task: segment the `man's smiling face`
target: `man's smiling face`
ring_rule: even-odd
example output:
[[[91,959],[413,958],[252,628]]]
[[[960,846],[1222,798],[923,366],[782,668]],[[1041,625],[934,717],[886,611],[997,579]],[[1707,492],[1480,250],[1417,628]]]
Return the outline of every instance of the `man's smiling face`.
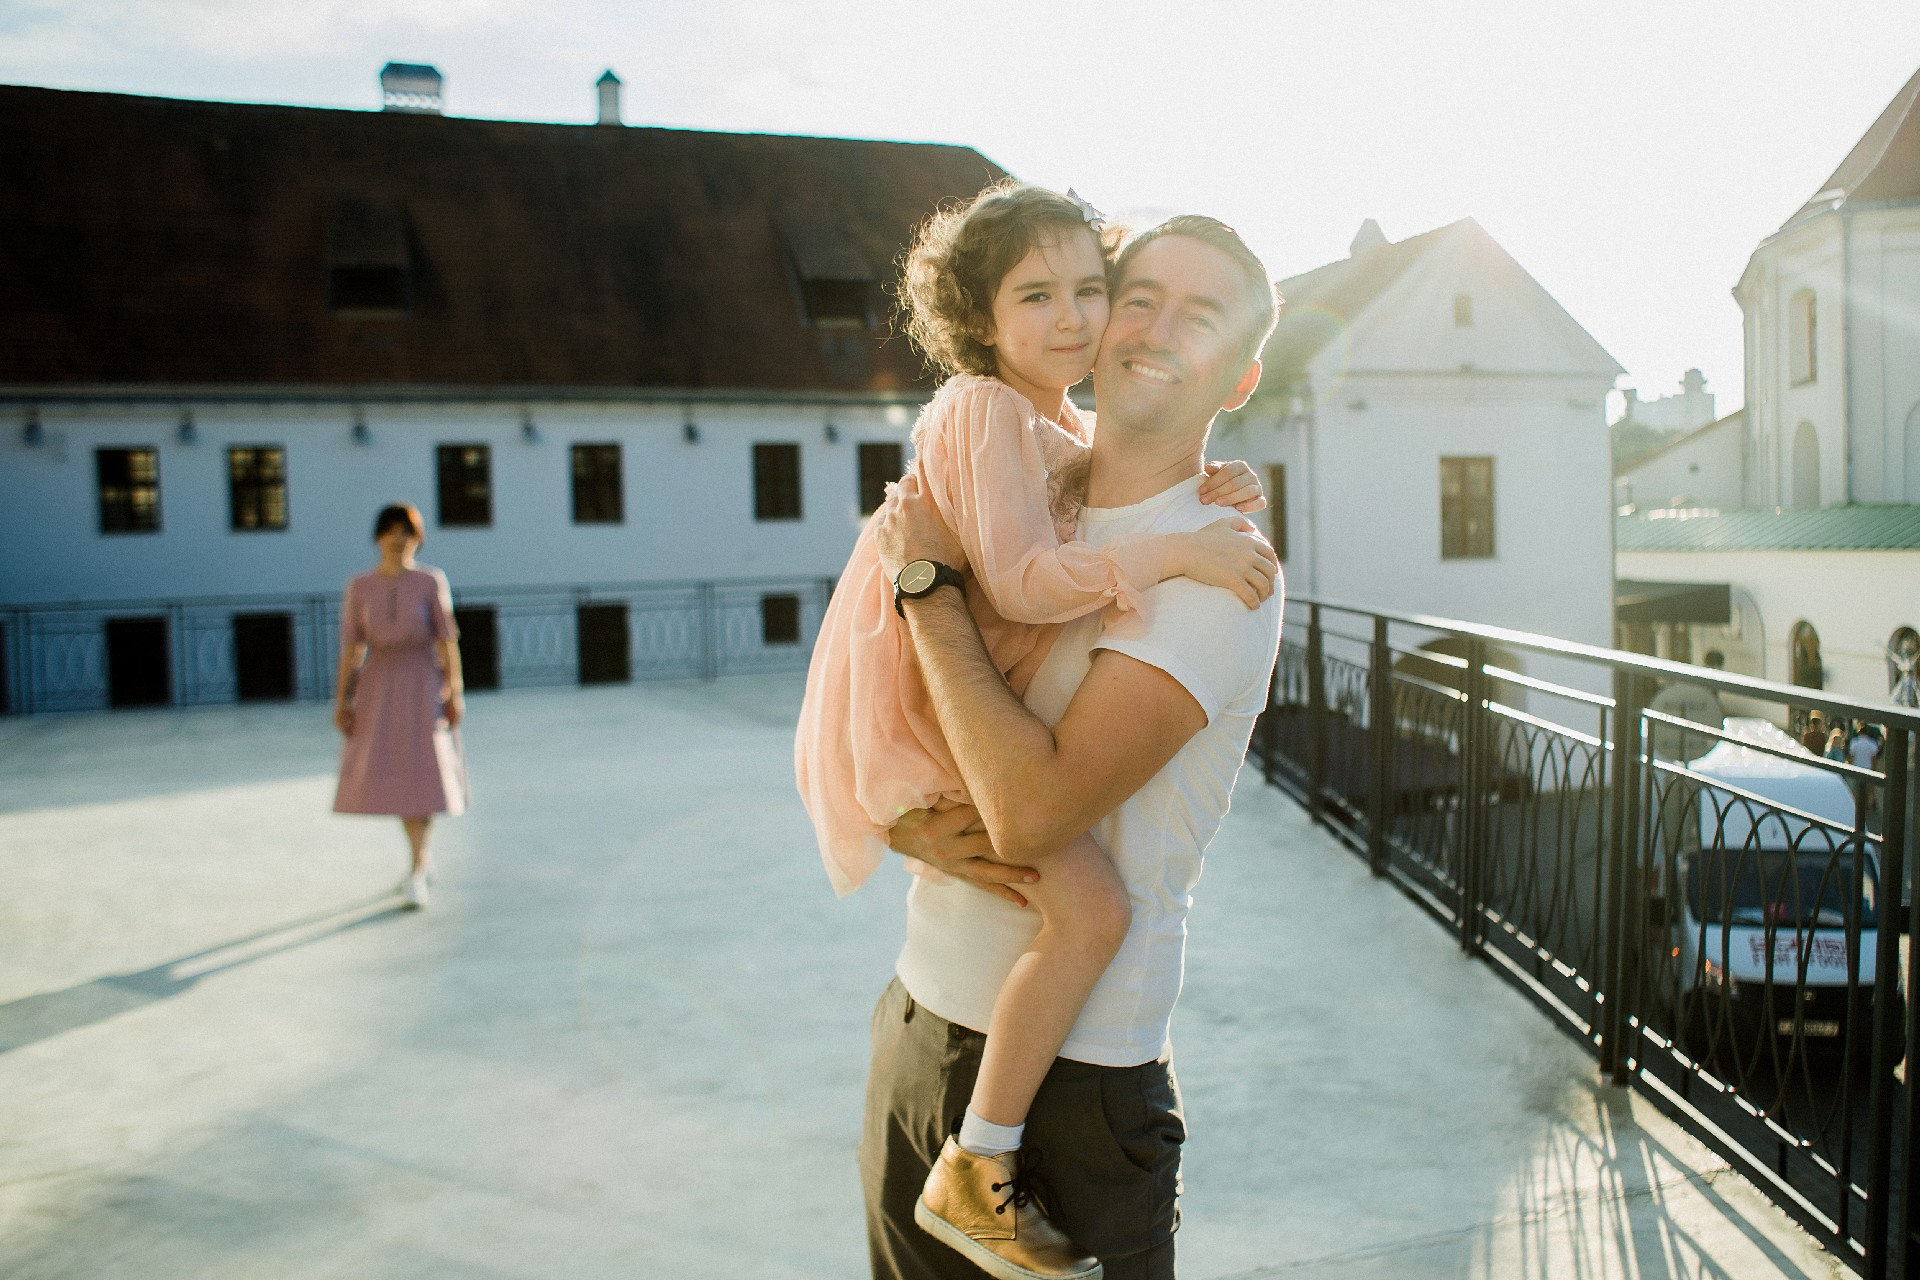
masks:
[[[1094,374],[1100,420],[1140,428],[1174,430],[1208,423],[1220,409],[1244,403],[1241,385],[1254,365],[1247,352],[1257,319],[1244,272],[1225,252],[1192,237],[1170,233],[1142,246],[1132,257],[1111,303],[1111,316]]]

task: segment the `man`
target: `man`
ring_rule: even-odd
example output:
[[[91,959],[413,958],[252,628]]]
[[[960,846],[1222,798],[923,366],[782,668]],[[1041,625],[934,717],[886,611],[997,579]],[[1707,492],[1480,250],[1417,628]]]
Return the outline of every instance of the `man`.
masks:
[[[977,1268],[914,1224],[914,1204],[970,1093],[994,996],[1038,925],[1016,886],[1046,872],[1047,856],[1089,829],[1122,872],[1134,912],[1125,943],[1094,991],[1029,1113],[1024,1145],[1045,1163],[1037,1178],[1031,1160],[1003,1184],[1005,1217],[979,1229],[1014,1236],[1037,1186],[1056,1224],[1103,1263],[1108,1280],[1172,1278],[1180,1145],[1185,1134],[1170,1058],[1168,1023],[1181,982],[1187,910],[1203,852],[1223,818],[1254,720],[1263,707],[1280,634],[1280,593],[1252,612],[1226,591],[1175,578],[1146,592],[1146,609],[1104,630],[1097,614],[1067,625],[1020,702],[989,661],[961,594],[923,562],[961,568],[962,549],[910,477],[876,517],[880,558],[901,589],[903,610],[943,733],[977,808],[911,816],[893,831],[893,847],[952,873],[953,879],[918,878],[909,896],[907,942],[877,1010],[861,1157],[874,1276],[911,1280],[978,1277]],[[1258,353],[1274,324],[1276,299],[1265,269],[1233,231],[1212,219],[1183,216],[1143,234],[1122,253],[1110,322],[1095,371],[1099,413],[1080,537],[1097,544],[1123,536],[1197,529],[1220,517],[1195,497],[1212,419],[1245,403],[1259,382]]]

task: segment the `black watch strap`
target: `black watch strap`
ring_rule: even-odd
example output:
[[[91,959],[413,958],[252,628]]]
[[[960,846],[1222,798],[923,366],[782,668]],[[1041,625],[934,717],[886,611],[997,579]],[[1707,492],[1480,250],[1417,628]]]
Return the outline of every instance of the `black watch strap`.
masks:
[[[894,585],[894,603],[897,614],[904,620],[903,602],[908,599],[919,599],[931,594],[943,586],[952,586],[964,592],[964,577],[959,571],[948,565],[935,561],[926,561],[934,570],[931,580],[920,589],[909,591],[903,589],[897,576]],[[903,566],[902,575],[906,572]]]

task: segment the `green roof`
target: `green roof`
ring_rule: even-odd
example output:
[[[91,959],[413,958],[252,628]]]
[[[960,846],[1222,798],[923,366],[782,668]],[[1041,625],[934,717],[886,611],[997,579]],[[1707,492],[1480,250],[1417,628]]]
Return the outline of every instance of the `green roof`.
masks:
[[[1920,550],[1920,505],[1854,505],[1812,510],[1740,510],[1721,514],[1659,518],[1624,516],[1616,518],[1616,551],[1819,550]]]

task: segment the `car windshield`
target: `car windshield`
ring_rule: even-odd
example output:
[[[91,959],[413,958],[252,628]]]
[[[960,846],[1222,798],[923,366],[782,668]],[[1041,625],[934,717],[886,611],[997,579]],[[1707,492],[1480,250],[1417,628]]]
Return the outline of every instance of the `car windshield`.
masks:
[[[1854,851],[1788,853],[1776,850],[1704,850],[1692,854],[1685,881],[1689,904],[1694,918],[1710,924],[1816,926],[1845,927],[1847,899],[1854,876]],[[1862,883],[1859,919],[1862,929],[1877,927],[1877,879],[1872,858],[1868,858]]]

